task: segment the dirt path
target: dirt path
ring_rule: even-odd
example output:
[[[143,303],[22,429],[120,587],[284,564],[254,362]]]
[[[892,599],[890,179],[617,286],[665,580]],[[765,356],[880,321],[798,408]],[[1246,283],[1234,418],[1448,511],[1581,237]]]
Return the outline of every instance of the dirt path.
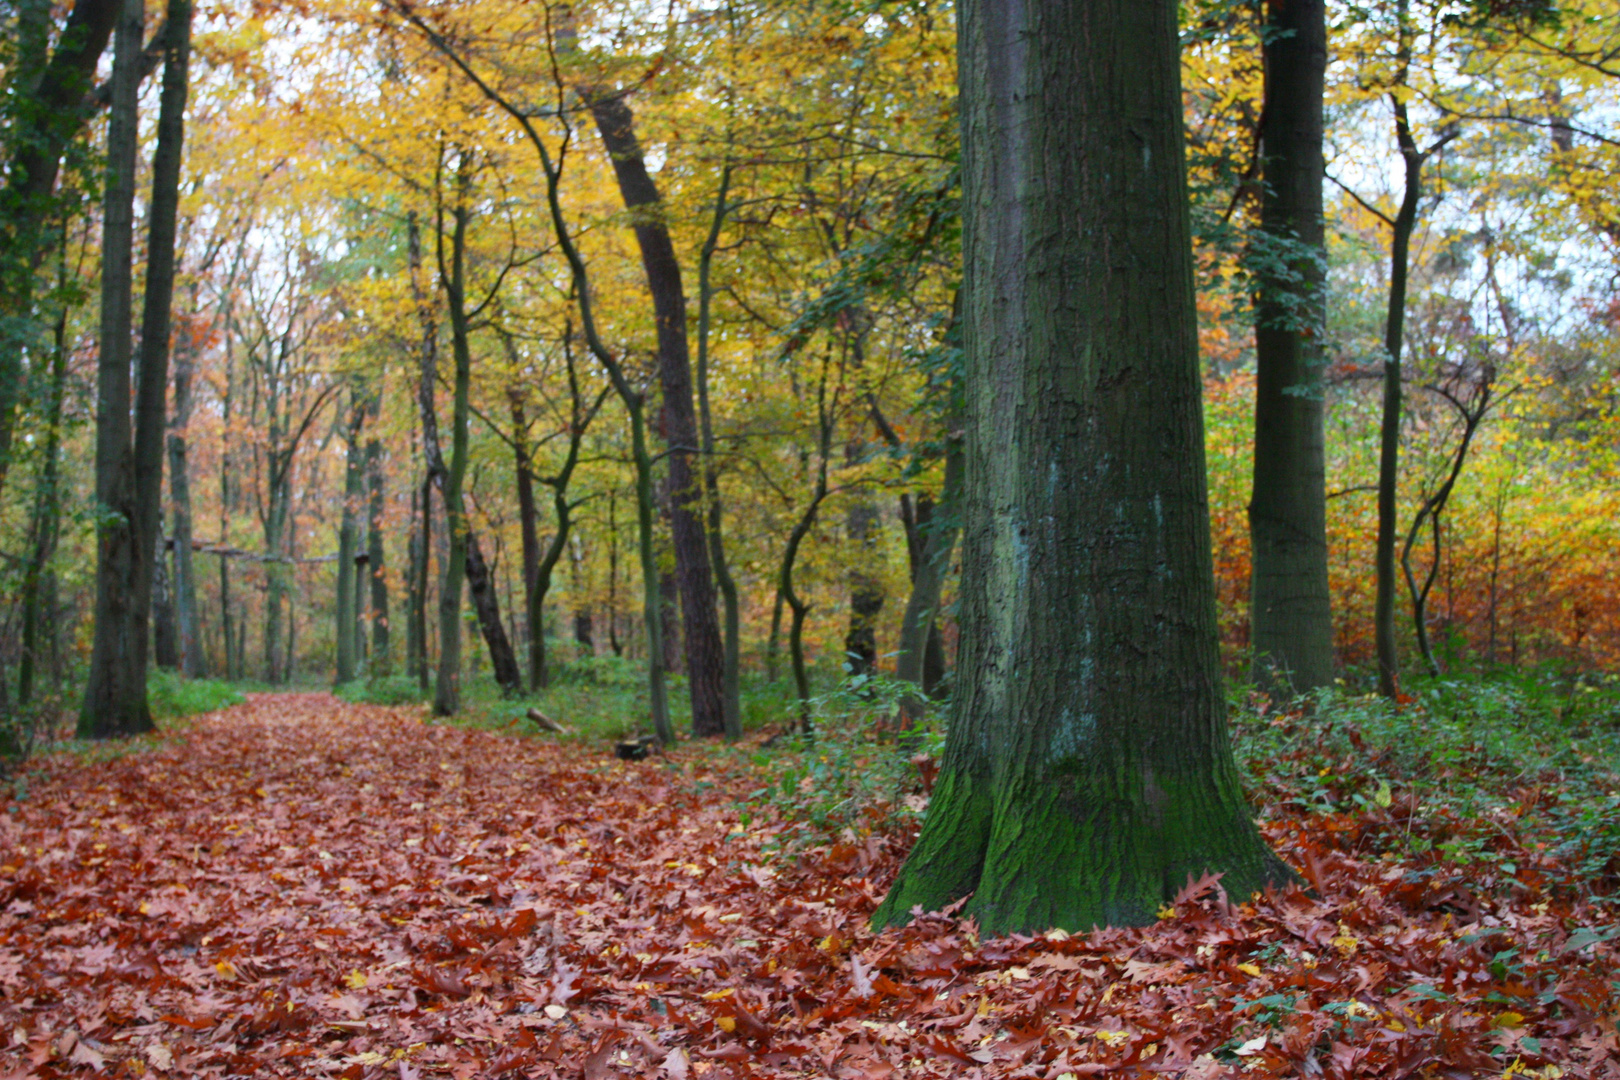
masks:
[[[1560,910],[1484,910],[1485,943],[1468,940],[1446,905],[1404,887],[1400,868],[1358,864],[1331,851],[1310,855],[1320,897],[1296,893],[1223,912],[1212,889],[1155,929],[979,942],[969,926],[932,916],[901,933],[872,936],[863,925],[899,855],[894,841],[876,836],[772,864],[760,852],[769,832],[741,829],[736,802],[759,779],[699,749],[667,762],[620,764],[594,749],[424,724],[416,712],[347,705],[325,695],[265,695],[197,722],[184,737],[98,764],[53,757],[25,797],[0,808],[0,1075],[459,1077],[802,1077],[1136,1075],[1297,1075],[1307,1059],[1328,1076],[1381,1076],[1430,1062],[1471,1070],[1564,1061],[1567,1075],[1613,1075],[1613,1000],[1586,970],[1604,968],[1592,948],[1560,958]],[[1242,1002],[1285,993],[1295,1005],[1262,1016]],[[1492,975],[1492,955],[1517,947],[1511,978]],[[1299,863],[1302,841],[1272,832]]]

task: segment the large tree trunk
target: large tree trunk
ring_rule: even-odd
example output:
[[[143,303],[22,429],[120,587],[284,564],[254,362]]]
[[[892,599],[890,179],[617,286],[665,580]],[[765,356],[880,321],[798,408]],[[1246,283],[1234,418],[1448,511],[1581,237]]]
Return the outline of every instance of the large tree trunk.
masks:
[[[166,52],[148,231],[148,267],[132,432],[130,416],[133,206],[138,118],[137,109],[144,14],[141,0],[129,0],[118,18],[105,195],[102,304],[98,377],[96,483],[99,504],[96,621],[90,669],[78,725],[81,738],[136,734],[152,728],[145,687],[148,621],[154,565],[153,554],[159,528],[175,237],[189,53],[190,0],[169,0],[170,40]]]
[[[661,197],[647,169],[634,129],[632,113],[622,93],[586,92],[592,114],[610,157],[625,206],[633,213],[634,229],[654,307],[657,328],[660,382],[663,394],[663,431],[668,447],[668,475],[676,565],[682,603],[682,617],[694,736],[722,735],[726,732],[723,693],[724,654],[716,612],[708,543],[702,515],[702,494],[692,462],[700,443],[694,406],[681,270],[662,213]]]
[[[1269,24],[1264,43],[1265,94],[1261,150],[1264,185],[1260,231],[1255,237],[1257,294],[1255,330],[1257,373],[1253,483],[1249,514],[1252,554],[1251,591],[1251,639],[1257,683],[1280,691],[1301,693],[1332,683],[1332,628],[1327,563],[1323,418],[1322,342],[1325,263],[1322,191],[1323,157],[1323,90],[1327,51],[1323,0],[1268,0]]]
[[[1251,821],[1231,755],[1219,672],[1179,80],[1176,4],[1169,0],[968,0],[959,10],[963,129],[966,399],[968,417],[959,683],[947,748],[922,835],[873,922],[904,923],[915,906],[933,912],[971,893],[963,910],[988,934],[1151,922],[1189,876],[1222,872],[1224,889],[1238,899],[1290,877]]]
[[[10,460],[17,408],[24,383],[22,357],[30,342],[35,276],[54,235],[48,225],[56,208],[55,192],[62,156],[90,115],[86,105],[99,61],[117,20],[130,6],[123,0],[80,0],[75,4],[48,62],[41,63],[48,45],[51,3],[26,0],[18,6],[16,67],[8,73],[5,89],[13,101],[5,114],[7,157],[0,171],[4,186],[0,188],[0,489],[4,484]],[[139,83],[139,40],[129,47],[129,73]]]
[[[360,434],[364,419],[364,403],[357,393],[351,393],[350,414],[345,429],[345,473],[344,498],[341,510],[335,605],[336,683],[340,685],[355,680],[358,671],[357,654],[359,620],[356,608],[356,558],[359,547],[359,520],[363,481]]]

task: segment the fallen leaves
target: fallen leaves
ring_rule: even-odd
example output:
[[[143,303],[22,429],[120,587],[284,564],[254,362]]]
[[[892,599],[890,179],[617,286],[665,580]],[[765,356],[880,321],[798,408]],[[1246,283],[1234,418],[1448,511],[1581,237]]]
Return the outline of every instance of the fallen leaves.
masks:
[[[737,804],[758,780],[727,756],[689,750],[664,761],[624,764],[580,750],[486,732],[424,725],[412,712],[350,706],[319,696],[264,696],[200,722],[180,741],[93,767],[53,758],[30,799],[5,805],[0,824],[0,1072],[45,1077],[103,1075],[391,1077],[736,1077],[1431,1076],[1616,1077],[1615,934],[1576,893],[1496,896],[1440,871],[1354,859],[1309,821],[1273,821],[1269,837],[1317,886],[1235,903],[1212,876],[1188,883],[1167,917],[1150,928],[980,940],[972,925],[939,913],[877,936],[865,928],[908,839],[881,835],[778,859],[764,849],[770,830],[740,828]]]

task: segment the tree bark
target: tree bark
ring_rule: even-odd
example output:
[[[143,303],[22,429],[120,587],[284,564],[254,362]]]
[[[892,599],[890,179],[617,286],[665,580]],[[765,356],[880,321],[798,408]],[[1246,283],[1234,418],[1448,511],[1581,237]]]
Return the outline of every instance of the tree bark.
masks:
[[[511,642],[501,618],[492,574],[482,552],[477,535],[468,529],[467,538],[466,577],[468,590],[490,658],[495,679],[505,695],[513,697],[522,693],[523,679]]]
[[[729,161],[721,170],[710,231],[700,251],[699,267],[696,378],[706,497],[708,509],[707,533],[714,576],[723,600],[723,641],[724,659],[722,683],[723,712],[727,739],[737,740],[742,735],[740,708],[740,608],[738,587],[728,565],[723,537],[723,512],[709,389],[711,307],[713,294],[712,267],[722,228],[730,209],[728,204],[732,167]]]
[[[65,304],[56,321],[51,362],[50,398],[48,403],[46,441],[43,451],[40,479],[34,501],[30,558],[24,581],[24,618],[22,652],[19,663],[17,701],[25,705],[32,699],[35,674],[45,649],[41,639],[55,639],[55,613],[47,611],[46,603],[51,572],[50,565],[60,538],[61,512],[61,434],[67,377],[66,334],[68,311]]]
[[[470,348],[464,301],[464,243],[469,214],[463,202],[455,207],[450,265],[447,269],[443,259],[443,229],[439,228],[440,278],[447,297],[451,324],[454,367],[450,462],[446,464],[440,449],[434,402],[434,370],[429,370],[425,351],[419,386],[419,397],[429,475],[437,483],[445,509],[448,543],[439,601],[439,657],[433,707],[436,715],[449,716],[459,711],[460,693],[462,591],[466,574],[468,532],[463,503],[463,486],[467,465],[470,394]]]
[[[368,488],[367,559],[366,566],[369,583],[371,646],[371,671],[374,676],[386,676],[392,673],[389,614],[389,597],[386,572],[383,524],[385,512],[385,481],[382,443],[376,432],[376,425],[380,417],[381,392],[372,392],[367,410],[373,426],[373,433],[366,446],[365,465]]]
[[[680,592],[694,736],[725,735],[723,687],[724,655],[716,613],[708,543],[702,515],[702,493],[691,461],[700,444],[695,413],[681,271],[664,218],[662,199],[648,171],[634,129],[632,112],[623,96],[586,89],[585,96],[612,163],[624,204],[630,213],[654,307],[657,328],[660,382],[663,394],[663,432],[670,451],[667,456],[673,539]]]
[[[1399,438],[1402,410],[1402,351],[1411,236],[1415,226],[1421,195],[1421,180],[1425,155],[1419,150],[1412,134],[1405,103],[1399,93],[1391,95],[1397,141],[1404,167],[1404,194],[1392,228],[1390,279],[1385,336],[1386,358],[1383,385],[1377,506],[1378,526],[1375,553],[1375,644],[1380,695],[1393,699],[1399,692],[1400,665],[1395,634],[1395,607],[1397,586],[1395,555],[1399,528],[1398,509]],[[1397,5],[1399,27],[1398,60],[1403,84],[1410,51],[1406,0]]]
[[[1265,78],[1261,155],[1264,184],[1260,226],[1251,257],[1257,284],[1255,334],[1257,371],[1253,481],[1249,513],[1251,544],[1251,643],[1256,683],[1283,693],[1303,693],[1331,683],[1333,675],[1332,626],[1327,563],[1322,354],[1325,259],[1323,213],[1323,90],[1327,57],[1324,0],[1268,0],[1268,27],[1263,46]]]
[[[180,671],[189,678],[201,677],[207,670],[201,642],[192,543],[192,512],[189,482],[187,430],[193,406],[191,383],[194,372],[193,362],[195,350],[188,327],[183,327],[174,342],[173,409],[167,440],[173,545],[173,591],[176,609]]]
[[[415,677],[422,693],[426,694],[430,687],[427,626],[427,598],[431,559],[431,480],[424,480],[412,493],[413,523],[417,523],[409,537],[410,576],[408,580],[408,596],[407,677]]]
[[[513,440],[519,509],[522,567],[525,602],[525,623],[528,639],[527,657],[528,683],[532,692],[542,691],[548,684],[543,626],[543,595],[540,591],[540,547],[538,529],[538,512],[534,489],[532,449],[529,443],[529,428],[521,390],[515,385],[509,388],[509,401],[513,425]]]
[[[358,393],[351,392],[349,416],[344,428],[345,460],[344,491],[339,538],[335,607],[336,683],[341,685],[357,678],[357,649],[359,620],[355,602],[360,504],[363,482],[360,435],[366,409]]]
[[[931,912],[971,894],[962,911],[989,934],[1149,923],[1189,876],[1220,872],[1227,892],[1238,898],[1291,877],[1250,820],[1228,741],[1219,669],[1181,114],[1176,4],[1168,0],[1070,0],[1037,6],[1017,0],[970,0],[958,9],[963,126],[964,286],[967,440],[959,682],[947,747],[923,832],[873,923],[904,923],[915,906]]]
[[[965,459],[961,438],[948,436],[944,476],[937,516],[931,512],[914,575],[911,594],[903,617],[896,678],[916,685],[925,695],[928,691],[925,673],[929,641],[938,636],[935,627],[938,606],[959,530],[959,498]],[[902,724],[910,724],[920,716],[922,709],[921,697],[912,696],[902,702]]]
[[[166,308],[162,347],[142,348],[142,380],[133,431],[131,421],[133,218],[138,129],[139,56],[143,43],[144,7],[140,0],[125,0],[117,18],[104,195],[96,438],[97,565],[94,637],[89,674],[77,726],[81,738],[128,736],[153,729],[146,696],[147,636],[155,530],[156,506],[142,506],[143,463],[139,455],[146,400],[154,392],[149,380],[165,375],[161,367],[147,368],[149,358],[167,359]],[[153,241],[149,277],[158,277],[163,221],[155,198],[151,223]],[[168,260],[172,271],[173,208],[170,204]],[[155,392],[161,407],[164,387],[160,381]]]
[[[151,593],[152,660],[156,667],[172,671],[178,670],[180,656],[174,603],[167,568],[168,553],[164,538],[160,536],[154,544]]]

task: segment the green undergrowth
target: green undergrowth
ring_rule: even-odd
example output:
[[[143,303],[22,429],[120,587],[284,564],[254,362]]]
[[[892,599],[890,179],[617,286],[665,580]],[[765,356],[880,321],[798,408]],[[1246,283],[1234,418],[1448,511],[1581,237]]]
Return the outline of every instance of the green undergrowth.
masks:
[[[1364,856],[1386,856],[1423,865],[1444,863],[1464,870],[1481,886],[1514,889],[1554,885],[1612,895],[1620,885],[1620,680],[1613,676],[1560,677],[1543,673],[1508,673],[1414,681],[1401,704],[1333,689],[1290,708],[1272,708],[1258,695],[1239,691],[1233,712],[1234,748],[1252,800],[1265,814],[1314,817],[1340,844]]]
[[[205,678],[187,678],[173,671],[155,668],[148,675],[147,685],[148,703],[155,721],[173,720],[225,708],[242,702],[244,698],[238,687],[223,681]]]
[[[766,850],[793,852],[811,845],[839,842],[851,843],[877,832],[892,832],[916,821],[924,809],[934,773],[932,766],[943,750],[945,702],[929,702],[924,720],[901,741],[897,732],[900,700],[912,691],[910,685],[881,674],[850,676],[810,702],[811,733],[780,737],[772,746],[750,751],[750,758],[765,784],[748,795],[739,818],[744,828],[754,827],[756,820],[775,833]],[[795,715],[796,702],[783,716]]]

